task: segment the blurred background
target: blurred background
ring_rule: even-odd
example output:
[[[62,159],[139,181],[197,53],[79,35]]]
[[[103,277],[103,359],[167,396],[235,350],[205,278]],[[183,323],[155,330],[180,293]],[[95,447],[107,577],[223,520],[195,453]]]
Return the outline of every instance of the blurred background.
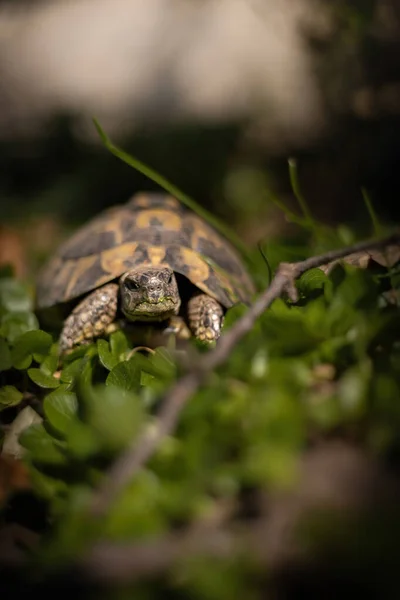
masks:
[[[112,140],[149,165],[230,224],[249,243],[289,232],[285,217],[270,199],[271,191],[289,206],[295,206],[288,175],[287,157],[296,156],[301,186],[315,216],[327,222],[346,222],[370,234],[370,221],[361,195],[361,185],[368,189],[380,218],[389,222],[400,217],[397,183],[400,160],[400,4],[394,0],[327,1],[323,0],[47,0],[2,0],[0,8],[0,263],[11,257],[20,276],[30,278],[47,255],[72,229],[105,207],[127,200],[137,190],[156,189],[155,184],[111,155],[103,146],[91,121],[94,115]]]
[[[288,239],[297,232],[271,198],[275,196],[298,213],[288,173],[288,157],[296,157],[301,188],[314,216],[327,224],[347,223],[361,235],[369,236],[373,230],[361,189],[366,188],[383,224],[400,220],[399,183],[400,161],[400,2],[391,0],[65,0],[0,0],[0,264],[12,262],[19,277],[32,282],[38,269],[55,247],[74,229],[102,209],[127,200],[136,191],[158,189],[154,183],[110,154],[99,138],[91,118],[96,117],[111,140],[154,169],[233,227],[246,243],[255,247],[259,240]],[[290,597],[329,597],[330,586],[344,581],[342,590],[352,590],[352,566],[361,575],[364,568],[398,570],[398,537],[392,544],[392,532],[399,522],[398,500],[391,513],[384,503],[378,507],[373,527],[359,520],[350,545],[335,521],[325,520],[337,544],[333,562],[322,553],[321,565],[302,574],[295,555],[290,579],[286,566],[280,575]],[[287,524],[299,507],[326,497],[356,512],[366,503],[393,497],[392,486],[360,455],[335,447],[307,459],[297,501],[276,499],[271,515],[272,541],[285,545]],[[367,558],[359,561],[359,548],[365,545]]]

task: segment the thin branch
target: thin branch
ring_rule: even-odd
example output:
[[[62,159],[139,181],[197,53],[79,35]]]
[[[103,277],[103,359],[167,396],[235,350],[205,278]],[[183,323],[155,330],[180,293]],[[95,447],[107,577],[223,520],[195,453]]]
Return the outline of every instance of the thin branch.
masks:
[[[369,453],[348,442],[337,439],[321,442],[303,451],[297,463],[297,477],[292,488],[269,487],[267,491],[258,490],[257,515],[251,519],[239,517],[238,504],[219,500],[214,505],[214,511],[181,529],[148,536],[144,539],[119,541],[99,540],[78,557],[75,566],[86,581],[106,584],[132,582],[144,578],[152,578],[173,573],[201,557],[217,562],[228,559],[230,563],[237,558],[267,568],[269,573],[276,572],[286,565],[297,566],[318,555],[319,543],[325,550],[330,541],[337,545],[335,539],[320,537],[320,530],[314,541],[318,544],[309,544],[309,536],[299,536],[299,529],[309,522],[310,515],[317,514],[320,510],[344,520],[348,537],[343,540],[345,546],[350,538],[359,539],[359,525],[357,514],[368,515],[372,523],[391,506],[398,506],[400,482],[396,474],[388,472],[384,465],[372,459]],[[391,540],[391,526],[384,530]],[[371,541],[372,548],[376,541]]]
[[[91,507],[93,515],[100,516],[104,514],[125,487],[157,450],[162,440],[175,430],[181,412],[186,403],[203,383],[209,374],[226,361],[234,347],[253,327],[256,321],[274,300],[286,294],[294,301],[296,296],[295,280],[308,270],[322,266],[356,253],[381,248],[400,243],[400,232],[379,240],[361,242],[346,248],[335,250],[294,263],[281,263],[271,283],[244,315],[236,322],[226,334],[222,335],[215,349],[200,358],[197,365],[177,381],[165,395],[159,415],[157,428],[146,432],[115,461],[95,495]]]
[[[193,528],[182,534],[168,534],[164,537],[139,543],[132,543],[122,544],[106,542],[101,542],[95,545],[90,551],[78,564],[79,571],[84,577],[97,583],[131,582],[150,575],[154,577],[164,573],[172,567],[184,564],[188,557],[193,558],[206,556],[217,560],[230,559],[246,554],[251,554],[252,558],[261,563],[265,563],[267,558],[269,566],[272,556],[270,540],[266,542],[264,533],[266,528],[265,519],[261,519],[251,526],[231,528]]]

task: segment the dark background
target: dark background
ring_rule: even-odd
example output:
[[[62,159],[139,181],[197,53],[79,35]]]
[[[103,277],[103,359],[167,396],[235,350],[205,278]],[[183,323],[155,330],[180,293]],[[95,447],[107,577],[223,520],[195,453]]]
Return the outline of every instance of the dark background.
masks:
[[[399,6],[396,1],[334,2],[299,1],[296,5],[285,1],[215,3],[94,1],[69,2],[58,0],[51,2],[0,2],[0,258],[3,262],[11,257],[20,275],[31,279],[42,261],[68,232],[103,208],[125,200],[137,190],[157,189],[155,184],[111,155],[101,144],[91,120],[95,115],[111,139],[159,172],[232,225],[249,244],[288,232],[286,220],[270,199],[271,190],[289,206],[295,206],[288,175],[287,157],[296,156],[302,189],[315,217],[327,222],[346,222],[367,235],[372,231],[360,188],[367,188],[383,223],[399,219],[398,193],[400,110]]]

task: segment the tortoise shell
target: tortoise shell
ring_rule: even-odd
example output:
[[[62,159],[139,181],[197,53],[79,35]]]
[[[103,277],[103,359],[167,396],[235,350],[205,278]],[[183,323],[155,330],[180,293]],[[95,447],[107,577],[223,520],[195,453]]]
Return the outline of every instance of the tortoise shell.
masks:
[[[185,277],[193,284],[228,308],[240,301],[247,303],[254,291],[253,284],[240,258],[230,243],[202,219],[179,203],[174,197],[161,194],[136,194],[124,205],[111,208],[103,212],[81,228],[61,246],[39,276],[37,286],[37,309],[45,309],[73,300],[118,277],[137,266],[167,266]]]

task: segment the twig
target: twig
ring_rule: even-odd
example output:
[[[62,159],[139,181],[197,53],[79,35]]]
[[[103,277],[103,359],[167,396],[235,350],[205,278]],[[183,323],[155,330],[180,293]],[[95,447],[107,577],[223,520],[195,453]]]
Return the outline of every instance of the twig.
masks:
[[[360,514],[367,515],[375,522],[377,515],[386,514],[390,506],[398,506],[400,483],[396,473],[389,473],[383,464],[371,457],[370,453],[342,440],[335,439],[321,442],[310,448],[304,450],[297,463],[298,476],[290,489],[269,487],[267,493],[259,490],[257,504],[257,517],[250,519],[239,515],[237,505],[220,508],[217,500],[217,512],[210,520],[210,515],[183,528],[149,536],[144,539],[119,541],[99,540],[77,559],[76,566],[85,581],[101,584],[133,582],[143,578],[153,578],[184,568],[198,558],[205,557],[216,561],[244,559],[267,569],[268,573],[276,572],[286,566],[293,568],[318,555],[319,543],[324,550],[331,541],[337,546],[337,537],[322,537],[319,530],[316,538],[309,532],[317,545],[309,544],[309,536],[299,535],[299,526],[309,523],[310,515],[317,514],[322,509],[326,515],[331,511],[346,524],[348,537],[343,538],[343,545],[347,545],[350,538],[358,539],[360,524],[357,519]],[[383,531],[391,538],[392,523],[387,521],[388,529],[383,524]],[[376,541],[372,537],[370,542],[373,548]]]
[[[205,528],[201,530],[194,529],[182,534],[170,534],[158,539],[143,542],[122,544],[105,542],[97,543],[78,565],[80,574],[89,580],[98,583],[131,582],[150,575],[154,577],[164,573],[174,566],[185,564],[185,560],[205,556],[218,560],[231,559],[242,554],[250,553],[253,559],[263,562],[270,557],[271,548],[265,544],[265,539],[263,535],[265,527],[265,520],[261,519],[252,526],[230,528]]]
[[[200,359],[197,365],[179,379],[165,395],[159,415],[157,428],[146,432],[115,461],[95,495],[91,508],[94,515],[99,516],[104,515],[119,494],[155,452],[163,439],[174,431],[182,409],[191,396],[197,391],[209,374],[226,361],[235,346],[252,328],[255,322],[277,297],[287,294],[292,300],[296,300],[296,290],[294,282],[306,271],[346,257],[354,253],[376,249],[400,243],[400,232],[379,240],[362,242],[343,249],[335,250],[294,263],[281,263],[271,283],[244,315],[238,320],[226,334],[222,335],[215,349]]]

